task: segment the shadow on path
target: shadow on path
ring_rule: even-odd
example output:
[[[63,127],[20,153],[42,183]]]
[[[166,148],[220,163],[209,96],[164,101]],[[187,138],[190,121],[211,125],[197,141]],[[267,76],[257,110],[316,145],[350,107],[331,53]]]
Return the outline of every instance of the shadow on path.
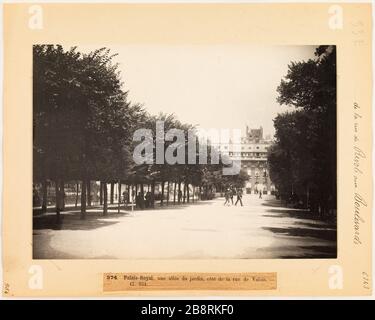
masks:
[[[337,234],[336,230],[330,229],[311,228],[289,227],[282,228],[276,227],[263,227],[264,230],[270,231],[277,234],[295,237],[308,237],[320,239],[322,240],[333,241],[335,242],[337,238]]]
[[[121,207],[120,213],[118,213],[118,205],[108,205],[108,214],[104,216],[103,213],[102,207],[88,207],[87,210],[85,219],[81,219],[79,207],[66,208],[66,210],[61,212],[59,220],[51,208],[44,214],[33,215],[33,230],[41,230],[45,229],[58,230],[91,230],[119,223],[119,221],[114,221],[114,219],[125,217],[132,217],[134,213],[146,212],[151,214],[170,209],[182,209],[193,206],[212,205],[213,201],[202,201],[198,202],[181,204],[165,204],[161,207],[160,203],[155,204],[155,208],[136,209],[133,214],[130,207],[126,207],[127,211],[123,210],[124,206]]]
[[[270,232],[279,237],[286,237],[285,239],[292,240],[295,246],[290,247],[290,251],[285,247],[282,254],[278,257],[283,258],[337,258],[337,225],[336,220],[331,217],[323,220],[307,210],[302,209],[288,208],[284,206],[282,201],[273,199],[267,200],[261,205],[271,207],[265,210],[265,214],[261,216],[274,219],[281,219],[282,223],[272,226],[263,226],[262,229]],[[290,255],[286,252],[291,251]],[[282,218],[287,220],[282,220]]]
[[[45,216],[34,217],[33,222],[33,230],[51,229],[54,230],[90,230],[99,228],[104,227],[118,223],[118,221],[113,221],[113,218],[116,218],[129,216],[129,213],[110,213],[104,217],[101,211],[93,211],[87,212],[86,219],[80,219],[80,211],[69,211],[64,213],[60,215],[60,220],[57,219],[56,215],[43,215]],[[105,220],[109,219],[109,221]]]

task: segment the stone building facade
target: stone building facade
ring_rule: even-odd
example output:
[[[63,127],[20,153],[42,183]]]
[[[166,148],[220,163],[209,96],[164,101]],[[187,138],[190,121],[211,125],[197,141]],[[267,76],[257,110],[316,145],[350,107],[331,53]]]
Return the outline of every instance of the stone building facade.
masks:
[[[249,176],[249,180],[247,181],[244,189],[244,193],[249,194],[256,194],[260,192],[264,194],[270,194],[275,191],[275,187],[270,179],[267,158],[267,153],[272,141],[270,136],[263,137],[263,128],[255,129],[250,129],[247,125],[245,134],[241,139],[240,147],[232,143],[228,146],[221,146],[222,152],[227,153],[232,160],[241,160],[241,168],[246,170]],[[228,150],[223,150],[224,148]]]

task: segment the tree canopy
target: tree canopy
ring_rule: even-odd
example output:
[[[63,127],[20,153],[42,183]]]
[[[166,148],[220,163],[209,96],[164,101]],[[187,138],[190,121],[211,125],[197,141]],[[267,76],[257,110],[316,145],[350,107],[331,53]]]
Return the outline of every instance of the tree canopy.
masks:
[[[113,62],[114,55],[105,47],[86,54],[79,52],[76,47],[66,50],[60,45],[34,45],[33,50],[33,161],[34,183],[44,183],[48,180],[53,181],[56,187],[56,209],[58,213],[61,208],[58,202],[64,202],[64,181],[81,181],[81,215],[85,218],[87,198],[86,190],[92,180],[100,181],[104,184],[122,181],[129,184],[158,183],[173,182],[186,185],[192,184],[203,188],[222,187],[217,177],[221,168],[216,165],[146,164],[136,165],[132,158],[134,148],[133,133],[140,128],[152,129],[153,139],[156,140],[155,123],[164,120],[165,132],[172,127],[186,131],[194,128],[190,124],[181,123],[173,114],[150,115],[143,106],[128,100],[117,64]],[[104,188],[104,214],[106,211],[106,188]],[[179,147],[187,149],[187,140]],[[173,142],[167,141],[163,148],[167,148]]]
[[[310,209],[324,213],[336,209],[336,61],[336,46],[319,46],[315,52],[315,58],[307,61],[293,62],[288,66],[288,72],[277,89],[278,95],[277,101],[282,105],[290,106],[292,110],[278,115],[274,120],[275,132],[275,143],[269,150],[268,156],[271,178],[284,198],[288,198],[292,194],[303,200]]]

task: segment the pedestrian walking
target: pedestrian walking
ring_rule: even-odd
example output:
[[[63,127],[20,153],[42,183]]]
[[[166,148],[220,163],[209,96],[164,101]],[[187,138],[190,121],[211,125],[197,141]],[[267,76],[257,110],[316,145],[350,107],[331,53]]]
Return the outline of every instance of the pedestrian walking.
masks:
[[[228,188],[225,192],[225,201],[224,206],[226,205],[230,206],[230,189]]]
[[[234,203],[233,199],[234,195],[236,192],[234,187],[231,187],[230,190],[230,196],[232,206]]]
[[[260,189],[259,194],[259,199],[262,199],[262,191]]]
[[[243,189],[239,188],[236,193],[237,195],[237,199],[235,205],[236,207],[237,205],[237,203],[240,202],[241,206],[243,206],[242,199],[242,190]]]

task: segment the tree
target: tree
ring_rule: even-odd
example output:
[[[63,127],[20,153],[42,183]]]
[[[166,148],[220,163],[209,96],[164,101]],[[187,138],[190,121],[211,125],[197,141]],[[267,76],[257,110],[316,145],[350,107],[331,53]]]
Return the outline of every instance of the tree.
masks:
[[[56,192],[57,214],[60,212],[59,204],[63,198],[64,191],[58,186],[64,186],[63,179],[81,180],[81,216],[85,218],[86,208],[86,192],[88,183],[93,179],[99,179],[106,183],[125,175],[130,155],[131,133],[134,128],[131,122],[141,112],[138,106],[131,107],[126,100],[127,93],[123,91],[117,66],[111,62],[113,57],[108,49],[104,48],[96,50],[88,54],[80,54],[74,47],[65,52],[62,46],[42,45],[36,45],[33,51],[34,57],[34,86],[33,90],[34,118],[34,180],[39,181],[49,179],[55,180]],[[104,204],[104,213],[107,208]]]
[[[295,108],[294,112],[278,115],[275,120],[276,138],[275,145],[270,149],[269,158],[272,179],[283,192],[295,192],[310,196],[310,201],[314,210],[318,210],[322,213],[336,209],[336,91],[336,46],[319,46],[315,52],[316,58],[300,62],[292,62],[288,67],[288,72],[277,89],[279,95],[277,100],[280,104],[284,104]],[[286,185],[285,179],[290,182],[290,187]],[[295,186],[292,191],[290,189]]]
[[[48,178],[55,182],[56,211],[58,216],[62,207],[64,191],[62,187],[65,179],[76,175],[78,162],[77,155],[81,147],[79,140],[75,138],[80,126],[77,110],[77,103],[75,99],[77,92],[74,80],[75,67],[80,54],[73,47],[68,51],[64,51],[62,46],[33,46],[33,59],[34,63],[33,72],[33,121],[34,181],[42,181],[45,185]]]
[[[103,207],[103,215],[107,214],[108,208],[107,184],[111,185],[110,203],[113,202],[113,187],[116,182],[121,186],[122,182],[139,186],[142,194],[144,183],[151,185],[152,206],[155,198],[155,184],[160,183],[162,187],[161,204],[164,205],[164,193],[170,191],[170,184],[174,182],[174,198],[183,185],[187,201],[190,202],[190,185],[194,191],[196,186],[204,187],[207,194],[215,188],[220,188],[230,180],[234,183],[242,183],[243,174],[232,177],[222,177],[222,165],[209,164],[199,165],[198,147],[195,154],[196,164],[188,164],[188,131],[195,129],[192,125],[180,122],[173,114],[161,114],[154,116],[147,113],[142,105],[130,103],[127,98],[128,93],[124,90],[117,64],[113,63],[113,56],[109,49],[103,48],[85,54],[78,52],[75,47],[65,51],[61,45],[34,45],[33,50],[33,133],[34,173],[33,182],[42,184],[43,196],[42,207],[46,211],[47,203],[47,182],[52,181],[55,187],[57,217],[64,208],[65,195],[64,186],[71,180],[76,186],[76,207],[78,203],[79,189],[81,199],[80,203],[81,217],[86,218],[86,205],[90,205],[91,181],[100,181],[100,203]],[[155,129],[156,121],[164,121],[164,135],[171,129],[181,129],[185,135],[184,140],[177,143],[177,139],[164,142],[163,150],[164,154],[172,144],[185,155],[185,164],[159,164],[155,162],[156,155],[154,147],[152,152],[153,164],[135,164],[132,157],[136,143],[132,138],[135,131],[140,128],[152,129],[153,143],[157,140]],[[192,135],[197,138],[196,132]]]

